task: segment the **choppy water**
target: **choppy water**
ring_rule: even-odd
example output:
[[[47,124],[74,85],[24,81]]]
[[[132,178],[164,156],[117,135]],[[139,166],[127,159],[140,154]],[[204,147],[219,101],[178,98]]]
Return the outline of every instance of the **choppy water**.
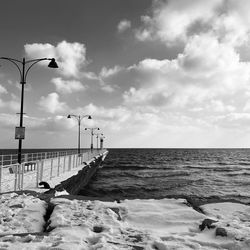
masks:
[[[116,198],[120,199],[127,198],[131,199],[138,198],[161,198],[180,195],[180,196],[209,197],[213,196],[227,198],[232,198],[246,202],[250,202],[250,149],[110,149],[102,169],[98,170],[97,174],[90,184],[81,194],[94,194],[99,196]]]

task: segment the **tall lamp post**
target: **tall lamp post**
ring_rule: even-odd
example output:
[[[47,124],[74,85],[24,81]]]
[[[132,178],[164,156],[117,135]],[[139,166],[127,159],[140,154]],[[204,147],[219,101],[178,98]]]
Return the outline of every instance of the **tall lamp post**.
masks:
[[[84,116],[78,115],[70,114],[66,117],[68,118],[72,118],[73,116],[78,122],[78,156],[80,156],[80,128],[81,122],[84,117],[88,117],[88,119],[92,119],[93,118],[89,115],[82,115]]]
[[[21,164],[22,158],[22,141],[25,137],[25,127],[23,127],[23,112],[24,86],[26,83],[27,74],[33,66],[39,62],[46,60],[50,61],[48,65],[49,68],[58,68],[58,66],[54,58],[43,58],[30,60],[26,61],[24,57],[22,61],[20,60],[15,59],[6,57],[0,57],[0,59],[7,60],[14,64],[17,68],[20,74],[20,84],[22,85],[21,90],[21,97],[20,118],[20,122],[19,127],[16,127],[15,132],[15,139],[19,139],[18,150],[18,163]],[[27,70],[26,67],[25,67],[27,64]]]
[[[89,129],[91,133],[91,148],[90,146],[92,152],[93,150],[93,140],[94,130],[100,130],[100,128],[96,127],[92,128],[85,128],[85,130],[88,130]]]

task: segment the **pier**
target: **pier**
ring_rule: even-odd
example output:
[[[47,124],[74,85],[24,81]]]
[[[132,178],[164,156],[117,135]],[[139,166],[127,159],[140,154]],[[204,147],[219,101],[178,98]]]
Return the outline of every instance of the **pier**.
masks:
[[[4,192],[24,190],[34,190],[38,188],[40,182],[47,182],[52,187],[59,185],[62,181],[66,181],[77,175],[79,171],[84,169],[84,176],[81,176],[82,180],[79,182],[87,184],[95,172],[101,165],[108,153],[107,149],[95,149],[91,150],[83,150],[79,153],[77,150],[69,151],[48,152],[30,153],[24,154],[20,165],[18,162],[18,154],[6,155],[1,155],[0,158],[1,162],[0,171],[0,193]]]

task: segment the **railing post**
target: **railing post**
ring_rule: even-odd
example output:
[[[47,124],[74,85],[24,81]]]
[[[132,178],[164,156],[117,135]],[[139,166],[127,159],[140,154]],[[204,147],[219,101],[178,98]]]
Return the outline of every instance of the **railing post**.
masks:
[[[72,155],[72,170],[74,168],[75,160],[75,155],[76,154]]]
[[[65,166],[66,156],[64,154],[64,159],[63,170],[63,174],[65,171]]]
[[[3,161],[3,155],[1,155],[1,162],[0,175],[0,194],[2,191],[2,175]]]
[[[14,191],[18,190],[17,189],[17,177],[18,165],[15,165],[13,169],[14,169],[15,173],[14,171],[15,176],[14,185]]]
[[[20,179],[21,175],[21,170],[20,172],[21,168],[21,164],[18,164],[18,171],[17,169],[18,175],[18,183],[17,187],[18,185],[18,190],[20,190],[20,186],[21,180],[20,181],[21,177]]]
[[[2,171],[3,165],[1,165],[0,168],[0,194],[2,191]]]
[[[44,160],[41,159],[41,163],[40,176],[40,181],[42,181],[43,177],[44,161]]]
[[[24,164],[26,163],[22,163],[21,166],[21,190],[23,190],[24,178]]]
[[[51,158],[51,164],[50,175],[50,179],[52,179],[53,171],[53,158]]]
[[[71,160],[72,156],[70,155],[69,154],[68,167],[68,171],[72,170],[71,169]]]
[[[39,164],[40,166],[39,161],[37,161],[37,165],[36,163],[37,167],[37,171],[36,180],[36,187],[40,186],[39,185]]]
[[[58,152],[58,163],[57,176],[59,176],[60,172],[60,156]]]

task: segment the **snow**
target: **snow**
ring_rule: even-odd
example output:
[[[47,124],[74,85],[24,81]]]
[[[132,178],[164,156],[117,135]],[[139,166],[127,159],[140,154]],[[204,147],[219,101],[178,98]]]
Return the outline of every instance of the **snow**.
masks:
[[[44,220],[43,216],[45,215],[46,211],[47,204],[39,199],[32,196],[28,196],[24,194],[22,195],[18,195],[15,193],[10,193],[8,194],[4,194],[0,196],[0,236],[4,235],[16,233],[23,233],[40,232],[43,230]]]
[[[50,223],[46,233],[42,231],[45,223],[43,217],[46,210],[46,203],[30,195],[19,195],[12,193],[0,195],[0,235],[6,235],[0,238],[0,249],[38,249],[42,250],[49,249],[84,249],[93,250],[97,249],[118,250],[128,249],[165,250],[213,250],[217,249],[244,250],[250,249],[250,207],[242,204],[234,203],[220,203],[208,204],[201,207],[206,214],[199,213],[187,204],[186,200],[182,199],[140,200],[126,200],[119,202],[106,202],[95,200],[72,200],[62,197],[56,197],[50,200],[55,206],[50,218]],[[215,228],[200,230],[199,226],[206,218],[215,219]],[[219,227],[225,228],[228,234],[226,237],[216,236],[214,231]],[[17,233],[28,233],[24,235],[12,235]]]

